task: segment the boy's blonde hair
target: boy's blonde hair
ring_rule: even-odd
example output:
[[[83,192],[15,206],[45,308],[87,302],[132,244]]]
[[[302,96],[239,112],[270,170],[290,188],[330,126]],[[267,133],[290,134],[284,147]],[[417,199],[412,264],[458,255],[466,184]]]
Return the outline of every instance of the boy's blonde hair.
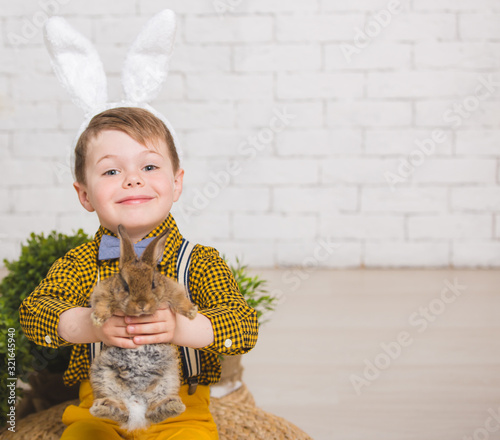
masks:
[[[105,130],[116,130],[124,132],[137,142],[143,145],[150,143],[154,145],[159,141],[165,141],[174,172],[175,174],[180,167],[180,160],[174,142],[172,135],[164,123],[150,112],[144,109],[136,107],[119,107],[107,110],[100,113],[93,117],[87,127],[80,136],[75,147],[75,177],[77,182],[84,184],[86,183],[85,173],[86,163],[87,149],[89,142],[93,139],[101,132]]]

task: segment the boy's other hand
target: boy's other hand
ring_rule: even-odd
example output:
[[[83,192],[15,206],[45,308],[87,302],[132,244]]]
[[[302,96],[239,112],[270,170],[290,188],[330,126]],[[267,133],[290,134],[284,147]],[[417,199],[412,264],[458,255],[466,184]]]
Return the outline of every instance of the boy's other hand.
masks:
[[[129,337],[133,336],[132,342],[136,345],[163,343],[170,343],[174,338],[176,326],[176,315],[169,307],[158,309],[154,314],[137,316],[127,316],[123,319],[126,325],[126,332]]]

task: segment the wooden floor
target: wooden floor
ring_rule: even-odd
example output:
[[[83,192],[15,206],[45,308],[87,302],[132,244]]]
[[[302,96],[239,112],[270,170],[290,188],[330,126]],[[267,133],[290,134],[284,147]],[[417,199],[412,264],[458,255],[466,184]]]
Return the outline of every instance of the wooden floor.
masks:
[[[318,440],[500,440],[500,271],[464,270],[385,270],[347,271],[319,270],[266,270],[253,271],[269,281],[269,289],[281,295],[281,304],[268,323],[261,327],[258,344],[243,360],[245,381],[260,407],[291,421]]]
[[[500,271],[470,270],[398,270],[330,271],[310,270],[259,270],[254,272],[269,280],[269,288],[282,294],[282,303],[269,322],[261,327],[259,341],[255,349],[244,357],[244,379],[260,407],[290,420],[317,440],[433,440],[500,439]]]

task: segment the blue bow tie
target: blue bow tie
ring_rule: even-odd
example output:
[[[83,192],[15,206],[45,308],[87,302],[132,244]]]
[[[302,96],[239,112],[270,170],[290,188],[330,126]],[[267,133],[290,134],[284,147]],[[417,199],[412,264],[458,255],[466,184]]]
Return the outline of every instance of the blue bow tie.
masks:
[[[98,259],[101,260],[115,259],[120,257],[120,241],[118,237],[107,235],[103,235],[101,239],[99,250]],[[147,246],[155,237],[151,237],[140,241],[134,245],[134,249],[138,257],[140,257],[144,251]]]

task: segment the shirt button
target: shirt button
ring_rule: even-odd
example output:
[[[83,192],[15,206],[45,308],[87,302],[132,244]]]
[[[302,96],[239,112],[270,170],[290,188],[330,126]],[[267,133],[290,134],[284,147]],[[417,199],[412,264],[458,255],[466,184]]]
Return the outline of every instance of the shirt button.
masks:
[[[51,344],[52,343],[51,339],[49,335],[46,335],[44,339],[46,340],[44,341],[48,344]]]
[[[226,339],[224,343],[224,345],[226,348],[230,348],[232,346],[232,342],[231,339]]]

